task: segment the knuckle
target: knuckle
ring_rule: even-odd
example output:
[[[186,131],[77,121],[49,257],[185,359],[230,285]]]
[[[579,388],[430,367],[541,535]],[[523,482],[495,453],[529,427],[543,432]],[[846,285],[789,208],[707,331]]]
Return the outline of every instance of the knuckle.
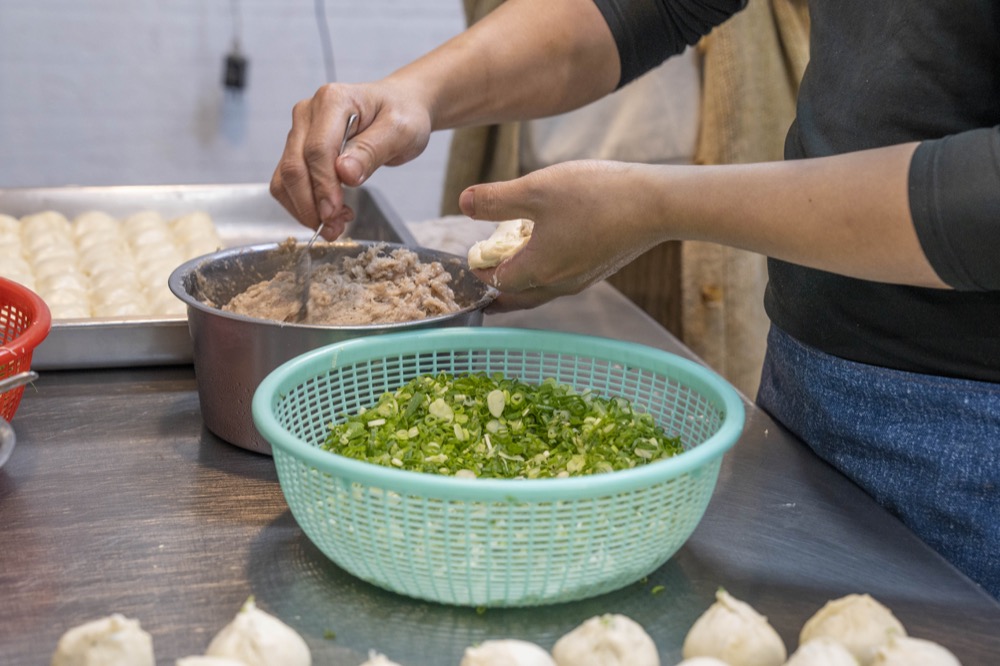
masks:
[[[269,192],[272,197],[281,201],[285,195],[284,185],[282,183],[280,172],[276,170],[269,184]]]
[[[292,113],[293,121],[305,118],[309,115],[311,100],[304,99],[297,102],[292,109]]]
[[[321,143],[313,141],[307,141],[303,146],[303,158],[308,167],[311,172],[316,172],[325,173],[327,164],[330,160],[327,147]]]
[[[277,170],[277,174],[283,186],[292,187],[305,180],[308,176],[304,167],[301,163],[289,160],[282,160],[279,164]],[[272,180],[272,187],[275,185]]]

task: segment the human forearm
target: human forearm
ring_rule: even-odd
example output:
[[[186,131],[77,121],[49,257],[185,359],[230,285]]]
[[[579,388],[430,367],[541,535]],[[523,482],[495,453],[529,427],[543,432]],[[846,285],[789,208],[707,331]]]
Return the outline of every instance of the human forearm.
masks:
[[[480,276],[503,290],[494,310],[533,307],[559,296],[576,292],[614,272],[646,249],[667,240],[697,240],[713,242],[828,271],[868,280],[939,288],[946,287],[926,259],[909,216],[907,173],[915,143],[826,158],[745,165],[703,166],[663,166],[592,161],[559,164],[510,182],[472,186],[459,198],[463,213],[479,219],[500,220],[524,217],[535,220],[533,237],[521,252]]]
[[[946,287],[932,268],[921,247],[910,214],[908,188],[909,163],[916,144],[903,145],[822,158],[749,165],[734,165],[691,168],[652,168],[651,178],[661,183],[657,200],[662,238],[705,240],[745,249],[801,265],[868,280],[928,287]]]
[[[618,54],[611,32],[592,0],[509,0],[468,29],[431,52],[387,77],[386,82],[412,89],[431,112],[433,130],[537,117],[563,112],[592,101],[613,90],[619,78]]]

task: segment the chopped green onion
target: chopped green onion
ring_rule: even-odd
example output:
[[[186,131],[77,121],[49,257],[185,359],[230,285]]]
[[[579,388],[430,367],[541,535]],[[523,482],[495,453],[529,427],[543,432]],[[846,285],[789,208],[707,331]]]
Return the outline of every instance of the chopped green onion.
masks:
[[[601,397],[591,390],[577,391],[548,377],[538,385],[485,373],[460,375],[442,373],[417,377],[394,391],[383,394],[375,404],[352,415],[342,415],[339,423],[333,424],[322,448],[359,460],[420,472],[452,475],[462,478],[558,478],[623,470],[670,457],[683,451],[678,437],[669,437],[648,413],[636,410],[628,400],[617,396]]]

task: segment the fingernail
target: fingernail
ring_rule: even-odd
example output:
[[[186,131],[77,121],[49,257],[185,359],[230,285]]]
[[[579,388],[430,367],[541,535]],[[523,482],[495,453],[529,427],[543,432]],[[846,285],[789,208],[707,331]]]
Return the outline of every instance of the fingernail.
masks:
[[[364,179],[364,171],[360,162],[356,159],[350,156],[344,156],[341,162],[341,171],[345,181],[349,181],[355,185],[360,185]]]
[[[470,188],[462,192],[459,199],[459,206],[464,214],[470,217],[474,217],[475,213],[474,198],[474,190]]]
[[[330,222],[333,215],[334,209],[332,203],[328,200],[324,199],[319,202],[318,212],[321,220],[325,222]]]

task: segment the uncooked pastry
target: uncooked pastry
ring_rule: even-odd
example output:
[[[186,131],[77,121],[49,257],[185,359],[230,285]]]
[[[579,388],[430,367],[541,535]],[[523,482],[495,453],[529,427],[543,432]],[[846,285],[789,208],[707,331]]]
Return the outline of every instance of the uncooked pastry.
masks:
[[[471,268],[478,269],[490,268],[499,265],[502,261],[515,254],[530,240],[534,224],[531,220],[525,219],[507,220],[500,223],[489,238],[475,243],[468,252],[468,262]]]

